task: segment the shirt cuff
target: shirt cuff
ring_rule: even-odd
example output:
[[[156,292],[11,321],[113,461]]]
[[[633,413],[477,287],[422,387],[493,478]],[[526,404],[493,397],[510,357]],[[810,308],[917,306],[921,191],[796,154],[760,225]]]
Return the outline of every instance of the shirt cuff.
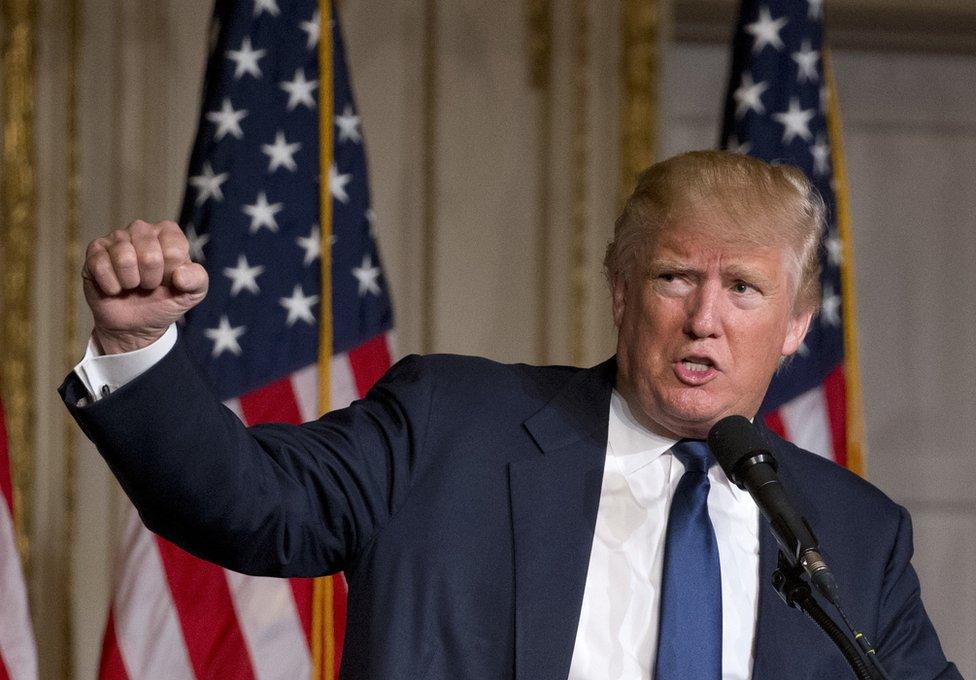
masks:
[[[92,401],[97,401],[130,382],[159,362],[175,345],[178,337],[176,324],[171,324],[163,335],[153,343],[138,350],[118,354],[102,355],[93,339],[89,339],[85,356],[79,364],[75,366],[74,371],[88,392]]]

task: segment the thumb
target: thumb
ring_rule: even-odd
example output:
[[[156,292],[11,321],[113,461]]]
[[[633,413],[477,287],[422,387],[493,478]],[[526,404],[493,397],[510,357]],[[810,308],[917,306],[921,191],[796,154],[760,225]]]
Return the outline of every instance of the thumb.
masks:
[[[209,284],[209,277],[204,267],[198,263],[188,262],[174,269],[171,280],[175,292],[201,298],[205,297]]]

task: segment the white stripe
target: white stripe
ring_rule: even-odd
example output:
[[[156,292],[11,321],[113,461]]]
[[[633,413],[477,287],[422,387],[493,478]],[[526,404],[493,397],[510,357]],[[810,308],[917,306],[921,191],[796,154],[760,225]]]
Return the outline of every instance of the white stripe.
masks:
[[[11,680],[37,680],[37,664],[36,649],[28,609],[26,589],[14,537],[13,523],[6,503],[0,493],[0,652]]]
[[[318,418],[318,369],[317,364],[312,364],[293,373],[291,377],[291,382],[302,421],[306,422]]]
[[[234,399],[229,399],[223,402],[226,407],[237,415],[237,416],[243,423],[244,419],[241,404],[239,399],[233,398]]]
[[[393,331],[389,331],[385,337],[389,355],[390,355],[391,364],[397,362],[400,358],[397,334]]]
[[[311,656],[295,603],[289,580],[248,576],[224,570],[236,611],[239,624],[250,653],[253,669],[258,680],[269,680],[275,678],[307,678],[311,676]]]
[[[825,394],[822,387],[817,387],[803,394],[782,406],[780,410],[789,440],[800,447],[830,459],[834,458]]]
[[[123,557],[113,610],[115,616],[116,634],[121,654],[128,676],[134,680],[145,678],[166,678],[170,680],[194,680],[194,675],[156,542],[152,534],[144,527],[134,509],[130,514],[120,553]]]
[[[331,376],[330,405],[332,410],[346,407],[360,396],[358,392],[348,353],[342,353],[332,357],[330,378]]]

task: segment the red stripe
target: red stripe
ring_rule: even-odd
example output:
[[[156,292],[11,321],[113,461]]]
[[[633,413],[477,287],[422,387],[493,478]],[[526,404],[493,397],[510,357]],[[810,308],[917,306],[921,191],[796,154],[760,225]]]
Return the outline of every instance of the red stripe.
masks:
[[[103,642],[98,675],[99,680],[129,680],[118,644],[114,619],[114,611],[110,609]]]
[[[0,487],[12,519],[14,515],[12,487],[7,437],[3,405],[2,401],[0,401]]]
[[[0,650],[0,680],[10,680],[2,654],[2,650]]]
[[[239,399],[245,422],[249,425],[273,422],[296,424],[301,424],[302,420],[299,407],[290,378],[286,377],[242,396]]]
[[[335,643],[334,677],[339,677],[339,669],[343,646],[346,624],[347,589],[345,579],[342,574],[336,574],[330,579],[333,589],[333,627]]]
[[[314,579],[308,578],[292,578],[290,582],[297,612],[307,640],[311,640],[312,620],[312,612]]]
[[[157,538],[161,558],[183,632],[188,654],[197,680],[224,680],[231,677],[237,680],[252,680],[254,676],[248,651],[237,620],[229,588],[223,570],[217,566],[191,556],[167,541]]]
[[[824,381],[823,386],[835,462],[845,467],[847,466],[846,431],[846,385],[842,366],[838,366],[828,374]]]
[[[363,396],[387,370],[390,366],[391,360],[385,334],[381,334],[373,338],[349,352],[349,359],[359,395]]]
[[[764,420],[766,427],[784,439],[788,439],[785,423],[779,410],[774,410],[765,415]]]

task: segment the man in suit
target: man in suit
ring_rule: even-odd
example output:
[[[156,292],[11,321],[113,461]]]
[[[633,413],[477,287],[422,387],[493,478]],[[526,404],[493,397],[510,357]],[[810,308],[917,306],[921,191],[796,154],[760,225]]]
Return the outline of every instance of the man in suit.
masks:
[[[176,225],[136,223],[90,245],[84,270],[85,290],[96,323],[88,355],[61,389],[68,407],[108,462],[150,529],[205,558],[246,573],[297,577],[344,571],[349,585],[349,616],[342,672],[344,679],[516,678],[520,680],[819,678],[848,677],[845,662],[815,626],[762,585],[774,568],[777,548],[753,501],[715,467],[701,443],[714,423],[732,413],[754,418],[774,371],[800,346],[818,301],[817,250],[823,227],[823,204],[799,171],[732,154],[699,151],[656,164],[645,173],[618,222],[606,259],[618,342],[616,357],[592,369],[506,365],[466,356],[410,357],[396,364],[364,400],[300,427],[262,426],[247,429],[211,395],[185,353],[172,322],[206,295],[207,279]],[[828,553],[851,617],[877,645],[880,658],[895,679],[959,678],[946,660],[920,600],[907,513],[873,487],[843,469],[767,434],[785,482]]]

